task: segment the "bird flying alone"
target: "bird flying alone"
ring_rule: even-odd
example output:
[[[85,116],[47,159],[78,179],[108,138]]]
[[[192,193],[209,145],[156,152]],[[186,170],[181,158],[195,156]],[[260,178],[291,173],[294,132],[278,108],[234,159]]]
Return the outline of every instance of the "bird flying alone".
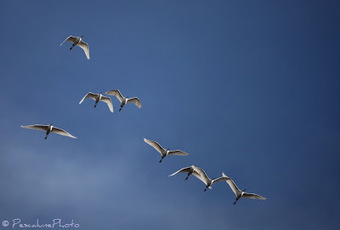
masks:
[[[89,47],[88,43],[84,42],[82,39],[83,36],[77,37],[72,35],[68,37],[59,45],[61,46],[67,41],[73,43],[71,47],[70,48],[71,51],[75,45],[79,46],[84,52],[88,60],[89,58],[90,60]]]
[[[244,191],[247,189],[241,190],[240,190],[232,179],[230,179],[226,181],[236,196],[236,198],[233,204],[235,205],[240,198],[257,199],[262,200],[266,200],[266,198],[261,196],[254,193],[248,193]],[[222,175],[223,176],[227,177],[223,172]]]
[[[131,98],[126,97],[122,96],[122,95],[119,90],[115,89],[117,90],[111,90],[106,92],[107,95],[111,95],[116,96],[116,98],[120,101],[121,105],[119,111],[121,111],[121,110],[127,103],[131,103],[135,104],[138,108],[141,108],[142,106],[140,101],[137,97]]]
[[[172,174],[170,176],[176,175],[177,173],[186,172],[187,170],[188,174],[187,179],[191,174],[193,175],[204,183],[206,186],[204,190],[205,191],[208,189],[206,188],[212,189],[211,185],[212,186],[215,183],[221,181],[226,181],[230,180],[230,178],[224,175],[221,177],[214,179],[210,179],[207,175],[204,170],[196,166],[192,165],[192,166],[185,168],[183,168]]]
[[[34,124],[36,125],[20,126],[23,128],[37,130],[45,131],[46,133],[45,140],[46,140],[48,136],[51,132],[54,133],[64,136],[69,137],[76,139],[78,137],[76,137],[72,135],[66,131],[60,128],[54,127],[51,123],[50,125],[46,125]]]
[[[113,105],[110,97],[103,96],[101,93],[97,94],[95,94],[91,92],[90,92],[86,94],[79,103],[80,104],[87,98],[89,98],[95,100],[94,108],[95,107],[96,107],[99,101],[103,101],[104,102],[108,105],[109,109],[112,113],[114,112],[113,107]]]
[[[171,150],[165,149],[158,143],[154,141],[144,138],[144,142],[145,142],[151,146],[161,154],[161,158],[159,162],[161,163],[164,157],[174,155],[186,156],[189,155],[189,154],[180,150]]]

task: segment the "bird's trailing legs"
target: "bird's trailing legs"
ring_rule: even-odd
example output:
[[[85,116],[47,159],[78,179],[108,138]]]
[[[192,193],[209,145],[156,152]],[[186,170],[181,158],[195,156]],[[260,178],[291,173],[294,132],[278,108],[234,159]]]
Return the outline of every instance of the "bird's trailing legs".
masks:
[[[162,156],[159,162],[160,163],[161,163],[164,157],[165,156]]]
[[[74,43],[70,48],[71,51],[75,45]]]
[[[121,111],[123,107],[121,106],[119,110],[119,113]]]

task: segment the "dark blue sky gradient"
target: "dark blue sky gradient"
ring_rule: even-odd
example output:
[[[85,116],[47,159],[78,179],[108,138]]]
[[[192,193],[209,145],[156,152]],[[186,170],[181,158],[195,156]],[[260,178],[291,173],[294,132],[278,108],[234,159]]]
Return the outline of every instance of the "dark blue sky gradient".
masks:
[[[62,218],[64,222],[75,220],[84,230],[97,229],[252,229],[256,230],[319,229],[339,229],[340,201],[336,194],[340,188],[340,124],[339,1],[245,1],[0,1],[1,50],[0,55],[0,97],[1,105],[0,130],[0,221],[21,218],[23,222],[32,223],[38,218],[42,222],[49,222],[55,218]],[[167,178],[170,173],[192,164],[199,166],[211,177],[219,177],[222,171],[232,178],[240,188],[268,197],[266,201],[240,200],[236,206],[232,205],[235,196],[225,182],[215,183],[212,190],[203,193],[204,185],[194,177],[184,182],[185,174]],[[115,113],[110,113],[106,105],[101,103],[94,109],[94,101],[79,102],[87,92],[105,92],[112,89],[120,89],[124,96],[141,98],[143,109],[128,105],[118,114],[119,102],[113,97]],[[42,132],[21,129],[20,125],[52,123],[78,137],[77,140],[51,134],[46,142]],[[183,150],[191,154],[187,157],[168,157],[159,165],[160,155],[143,141],[144,137],[160,142],[164,147]],[[85,35],[84,40],[89,43],[91,60],[87,60],[82,50],[77,47],[69,51],[70,44],[58,45],[70,34],[78,36]]]

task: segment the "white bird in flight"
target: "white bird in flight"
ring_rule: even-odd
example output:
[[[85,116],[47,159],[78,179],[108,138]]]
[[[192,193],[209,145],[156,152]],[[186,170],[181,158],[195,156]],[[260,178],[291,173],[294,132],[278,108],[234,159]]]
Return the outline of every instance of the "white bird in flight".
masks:
[[[165,149],[158,143],[154,141],[144,138],[144,141],[151,146],[161,154],[161,160],[159,162],[161,163],[164,157],[172,155],[176,155],[185,156],[189,155],[189,154],[180,150],[171,150]]]
[[[72,135],[66,131],[62,129],[55,127],[51,124],[50,125],[46,125],[34,124],[36,125],[20,126],[23,128],[37,130],[46,131],[46,133],[45,140],[46,140],[48,136],[51,132],[54,133],[64,136],[70,137],[75,139],[78,138]]]
[[[175,175],[179,173],[186,173],[187,171],[187,178],[186,176],[185,180],[188,180],[189,176],[193,174],[194,175],[197,177],[199,177],[200,176],[196,166],[194,165],[180,169],[179,170],[175,172],[168,176],[170,177]]]
[[[121,110],[125,104],[129,103],[133,103],[134,104],[139,108],[143,107],[142,106],[140,101],[137,97],[131,98],[126,97],[122,96],[122,95],[119,90],[111,90],[106,92],[107,95],[113,95],[117,97],[117,98],[121,103],[121,105],[119,111],[121,111]]]
[[[230,180],[230,178],[224,175],[221,177],[214,179],[210,179],[207,175],[204,170],[196,166],[195,166],[194,170],[193,175],[203,182],[206,186],[204,190],[205,192],[207,189],[207,188],[211,189],[213,188],[211,186],[215,183],[221,181],[226,181]]]
[[[60,45],[61,46],[67,41],[71,42],[72,43],[73,43],[71,47],[70,48],[71,51],[73,47],[77,45],[78,46],[84,50],[82,51],[84,51],[87,58],[88,59],[90,59],[89,49],[89,45],[85,42],[82,39],[83,36],[77,37],[72,35],[70,36],[63,41]]]
[[[261,196],[254,193],[246,193],[245,190],[247,189],[240,190],[232,179],[230,179],[226,181],[236,196],[236,199],[233,204],[235,205],[237,201],[241,198],[256,199],[262,200],[266,200],[266,198]],[[223,176],[227,177],[223,172],[222,175]]]
[[[95,107],[96,107],[98,102],[101,101],[105,102],[108,106],[110,110],[113,114],[114,110],[113,109],[113,105],[110,97],[103,96],[102,93],[96,94],[95,94],[91,92],[90,92],[86,94],[79,103],[80,104],[87,98],[89,98],[95,100],[94,108]]]

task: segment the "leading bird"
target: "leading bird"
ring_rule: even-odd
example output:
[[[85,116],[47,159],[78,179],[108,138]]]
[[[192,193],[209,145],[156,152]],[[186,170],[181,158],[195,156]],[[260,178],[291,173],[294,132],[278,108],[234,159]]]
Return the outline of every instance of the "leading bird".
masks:
[[[45,140],[46,140],[48,136],[51,132],[54,133],[64,136],[70,137],[75,139],[78,138],[72,135],[66,131],[60,128],[54,127],[51,123],[50,125],[46,125],[34,124],[36,125],[20,126],[23,128],[37,130],[46,131],[46,133]]]
[[[88,43],[84,42],[82,39],[83,36],[77,37],[72,35],[68,37],[59,45],[61,46],[67,41],[73,43],[71,47],[70,48],[71,51],[75,45],[79,46],[84,52],[88,60],[89,58],[90,60],[89,47]]]
[[[233,204],[235,205],[240,198],[257,199],[262,200],[266,200],[266,198],[254,193],[248,193],[244,191],[247,189],[240,190],[232,179],[230,179],[226,181],[236,196],[236,198]],[[223,172],[222,175],[222,176],[226,176]]]

